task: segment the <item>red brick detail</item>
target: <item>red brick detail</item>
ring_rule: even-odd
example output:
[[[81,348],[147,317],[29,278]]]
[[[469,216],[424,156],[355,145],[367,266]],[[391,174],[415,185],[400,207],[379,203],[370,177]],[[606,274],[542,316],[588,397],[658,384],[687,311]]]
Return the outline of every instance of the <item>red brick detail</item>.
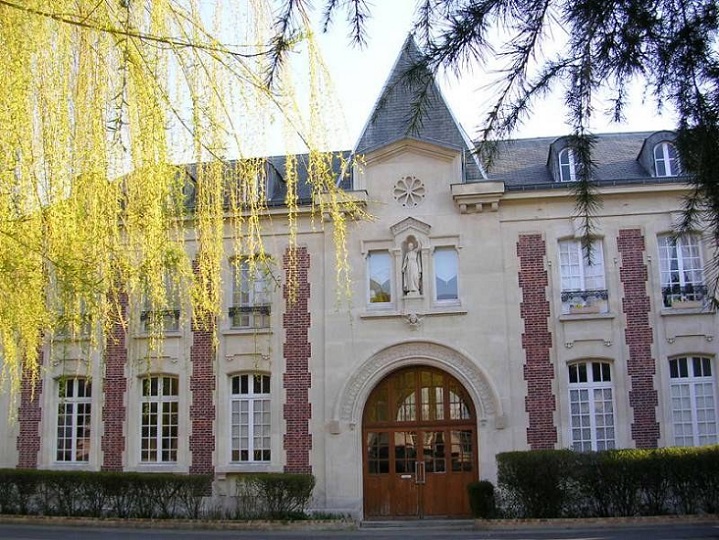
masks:
[[[193,317],[192,322],[192,343],[190,356],[192,365],[192,372],[190,378],[190,389],[192,396],[192,402],[190,408],[191,433],[189,439],[189,447],[191,454],[190,474],[214,474],[213,455],[215,448],[215,436],[214,427],[216,412],[214,401],[214,393],[216,386],[215,359],[215,344],[214,335],[216,324],[214,317],[209,321],[200,321]],[[193,267],[197,273],[197,263]]]
[[[554,367],[551,361],[550,352],[552,345],[552,336],[548,326],[550,307],[547,297],[548,276],[545,267],[546,245],[540,234],[520,235],[517,245],[517,252],[520,262],[520,266],[518,278],[523,300],[520,305],[520,315],[524,322],[525,331],[522,335],[522,346],[525,351],[524,379],[527,383],[527,395],[525,399],[525,409],[528,414],[527,441],[531,450],[548,449],[554,448],[558,440],[557,429],[554,422],[554,413],[556,409],[556,399],[552,390],[552,383],[555,377]]]
[[[127,362],[126,326],[128,302],[127,294],[121,293],[117,303],[121,311],[119,320],[114,322],[107,337],[105,356],[105,374],[103,382],[104,402],[102,411],[103,429],[101,440],[101,448],[103,455],[101,469],[107,471],[123,471],[123,453],[125,449],[125,443],[124,426],[126,418],[125,396],[127,388],[127,381],[125,373]]]
[[[17,438],[16,445],[19,454],[18,461],[18,468],[36,469],[38,464],[38,454],[41,447],[40,424],[42,416],[41,399],[43,388],[42,373],[38,372],[34,378],[30,369],[23,368],[20,391],[20,403],[18,409],[18,415],[19,433]],[[43,361],[43,352],[38,352],[38,361],[41,369]]]
[[[629,350],[629,357],[627,361],[627,369],[631,384],[629,395],[629,402],[633,412],[634,420],[631,427],[632,436],[637,448],[656,448],[660,433],[656,415],[656,409],[658,405],[658,394],[654,387],[655,361],[652,357],[651,349],[653,341],[652,329],[649,322],[650,300],[646,290],[648,272],[644,260],[645,245],[643,235],[639,229],[625,229],[619,231],[618,242],[618,249],[621,256],[620,278],[624,291],[622,303],[626,319],[625,340]]]
[[[309,430],[309,422],[311,418],[311,405],[309,401],[309,390],[311,386],[311,375],[309,371],[309,361],[311,354],[311,345],[309,341],[309,332],[311,317],[308,308],[308,303],[310,296],[310,287],[308,276],[310,265],[310,257],[306,247],[298,247],[294,258],[296,265],[294,272],[291,266],[292,255],[289,247],[283,258],[283,265],[285,269],[285,284],[283,290],[285,301],[285,312],[283,316],[283,327],[285,331],[285,340],[283,351],[285,362],[285,372],[283,378],[286,400],[283,410],[286,427],[284,438],[284,446],[286,453],[286,464],[284,468],[285,472],[302,473],[311,473],[310,454],[312,447],[312,436]],[[288,285],[293,277],[296,281],[296,298],[292,301]]]

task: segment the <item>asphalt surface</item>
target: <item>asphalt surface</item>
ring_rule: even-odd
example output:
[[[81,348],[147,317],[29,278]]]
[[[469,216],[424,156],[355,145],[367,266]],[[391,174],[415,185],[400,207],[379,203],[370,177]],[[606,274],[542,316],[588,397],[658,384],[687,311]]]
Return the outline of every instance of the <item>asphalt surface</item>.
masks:
[[[118,527],[106,527],[92,524],[69,526],[54,524],[39,524],[29,521],[25,523],[0,523],[0,539],[5,540],[150,540],[223,539],[294,540],[308,538],[321,540],[354,539],[393,540],[403,538],[446,540],[672,540],[696,540],[719,539],[719,520],[696,523],[659,523],[648,525],[625,524],[621,526],[601,526],[564,528],[545,525],[517,530],[469,530],[460,526],[447,527],[434,523],[419,523],[406,526],[376,526],[351,530],[221,530]]]

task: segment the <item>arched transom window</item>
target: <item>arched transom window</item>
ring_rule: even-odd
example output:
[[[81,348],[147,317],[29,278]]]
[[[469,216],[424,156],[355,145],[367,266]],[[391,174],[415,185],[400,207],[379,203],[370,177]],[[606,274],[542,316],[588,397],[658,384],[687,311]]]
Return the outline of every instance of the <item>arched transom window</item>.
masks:
[[[413,368],[397,371],[379,384],[370,395],[365,412],[364,425],[391,424],[403,423],[412,424],[454,421],[462,422],[473,419],[474,415],[470,400],[464,389],[456,379],[438,369],[428,368]]]

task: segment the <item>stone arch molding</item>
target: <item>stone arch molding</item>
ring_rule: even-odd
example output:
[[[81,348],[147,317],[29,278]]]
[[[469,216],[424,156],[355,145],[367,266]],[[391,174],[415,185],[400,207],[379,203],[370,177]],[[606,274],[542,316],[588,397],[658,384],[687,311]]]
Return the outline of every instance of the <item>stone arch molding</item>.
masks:
[[[465,386],[476,406],[478,419],[483,423],[490,419],[494,419],[494,428],[501,429],[507,426],[498,394],[486,373],[463,353],[439,343],[427,341],[412,341],[392,345],[377,352],[360,366],[345,383],[335,404],[334,417],[336,422],[347,425],[352,429],[361,423],[364,405],[370,393],[379,382],[393,371],[402,367],[413,365],[424,365],[439,368],[452,375]]]

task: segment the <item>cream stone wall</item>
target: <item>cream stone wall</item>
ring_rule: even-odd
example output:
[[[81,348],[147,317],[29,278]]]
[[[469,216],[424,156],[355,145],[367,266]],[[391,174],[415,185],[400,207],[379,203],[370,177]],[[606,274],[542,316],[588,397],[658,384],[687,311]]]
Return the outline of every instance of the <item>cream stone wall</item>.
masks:
[[[16,466],[18,462],[18,450],[16,444],[19,431],[19,426],[16,416],[16,410],[17,404],[11,400],[7,381],[4,385],[0,385],[0,426],[0,453],[0,468],[12,468]]]

